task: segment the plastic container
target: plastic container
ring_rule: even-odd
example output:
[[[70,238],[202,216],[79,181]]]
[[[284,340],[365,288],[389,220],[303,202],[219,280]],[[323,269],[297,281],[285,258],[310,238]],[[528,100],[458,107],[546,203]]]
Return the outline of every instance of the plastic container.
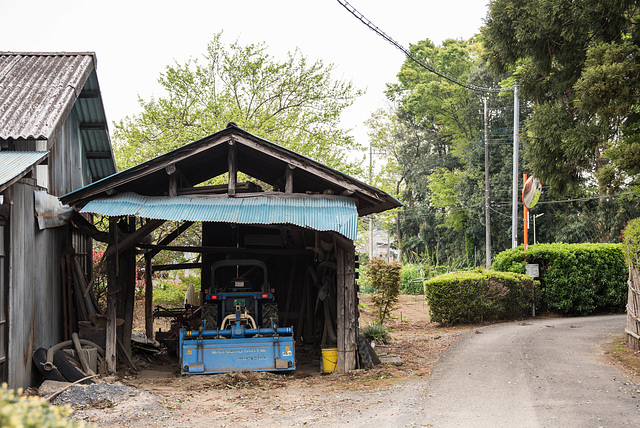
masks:
[[[337,348],[324,348],[321,350],[322,356],[322,363],[323,373],[334,373],[337,369]]]

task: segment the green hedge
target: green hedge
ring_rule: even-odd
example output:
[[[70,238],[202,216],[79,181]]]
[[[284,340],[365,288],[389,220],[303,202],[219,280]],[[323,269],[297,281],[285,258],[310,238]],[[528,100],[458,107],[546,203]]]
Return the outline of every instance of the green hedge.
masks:
[[[497,271],[524,273],[526,264],[530,263],[539,265],[543,293],[541,307],[570,315],[586,315],[596,312],[624,310],[627,296],[627,270],[624,259],[622,244],[558,244],[541,244],[529,246],[526,255],[522,246],[504,251],[496,255],[492,268]]]
[[[517,318],[526,316],[530,313],[532,300],[536,298],[539,282],[525,275],[515,273],[488,271],[479,269],[474,271],[450,273],[433,278],[425,283],[425,290],[431,313],[431,320],[445,324],[480,322],[488,320]]]

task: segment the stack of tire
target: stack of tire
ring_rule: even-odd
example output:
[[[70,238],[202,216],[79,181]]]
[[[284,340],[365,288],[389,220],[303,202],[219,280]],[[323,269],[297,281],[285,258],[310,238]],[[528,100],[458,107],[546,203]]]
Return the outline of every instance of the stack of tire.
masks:
[[[80,363],[76,357],[62,349],[55,351],[53,361],[53,366],[49,371],[45,366],[47,359],[47,350],[44,348],[39,348],[34,353],[32,359],[33,363],[44,378],[46,380],[51,380],[63,382],[76,382],[88,376],[79,369]],[[86,384],[91,384],[95,382],[90,379],[86,379],[79,383]]]

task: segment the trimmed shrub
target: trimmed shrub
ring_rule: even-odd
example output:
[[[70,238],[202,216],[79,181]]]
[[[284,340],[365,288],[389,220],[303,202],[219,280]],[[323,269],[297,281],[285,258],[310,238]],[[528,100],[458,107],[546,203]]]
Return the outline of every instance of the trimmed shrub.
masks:
[[[420,265],[416,264],[404,263],[401,269],[401,286],[400,290],[402,294],[415,295],[419,295],[424,294],[424,277]]]
[[[548,309],[571,315],[586,315],[599,311],[621,311],[625,308],[627,288],[627,271],[623,255],[622,244],[571,244],[557,243],[530,245],[526,254],[522,246],[504,251],[496,255],[492,268],[498,271],[525,273],[525,264],[532,263],[539,265],[543,293],[542,300],[543,309]]]
[[[51,405],[43,398],[34,396],[28,397],[20,395],[20,391],[16,392],[8,388],[4,383],[0,389],[0,427],[17,428],[38,428],[49,427],[53,428],[82,427],[86,425],[82,422],[71,421],[64,418],[71,413],[71,408]]]
[[[523,317],[528,315],[531,308],[531,304],[538,295],[539,282],[525,275],[515,273],[490,271],[478,269],[473,271],[450,273],[433,278],[425,283],[425,290],[431,313],[432,320],[445,324],[482,322],[487,320],[508,319]]]

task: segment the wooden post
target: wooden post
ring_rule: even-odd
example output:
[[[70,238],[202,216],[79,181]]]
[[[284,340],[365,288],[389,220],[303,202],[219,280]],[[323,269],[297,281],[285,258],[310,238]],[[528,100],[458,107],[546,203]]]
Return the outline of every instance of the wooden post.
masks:
[[[285,193],[289,194],[293,193],[293,170],[295,167],[289,164],[288,164],[285,169]]]
[[[169,176],[169,183],[168,196],[172,197],[177,196],[177,180],[176,167],[174,163],[168,165],[165,169],[167,173]]]
[[[126,250],[121,252],[119,258],[119,271],[117,276],[118,290],[118,303],[117,318],[121,318],[124,322],[119,329],[118,336],[123,346],[123,353],[124,351],[129,359],[132,353],[131,346],[131,338],[135,297],[136,274],[135,269],[135,248],[131,247]],[[135,217],[130,217],[128,222],[123,222],[123,226],[128,234],[135,232]]]
[[[237,174],[236,145],[234,141],[229,141],[228,156],[228,173],[229,177],[228,184],[228,195],[231,196],[235,195],[236,192]]]
[[[346,354],[347,350],[345,332],[345,324],[348,318],[345,313],[344,298],[345,300],[345,274],[344,251],[342,247],[335,245],[335,249],[337,262],[337,275],[336,279],[337,297],[337,348],[338,354],[337,369],[339,373],[345,373],[348,371],[346,359]]]
[[[145,255],[145,326],[146,336],[150,339],[154,339],[153,316],[153,294],[152,271],[152,256],[148,251]]]
[[[107,320],[106,331],[106,338],[105,355],[106,369],[109,374],[114,374],[116,371],[116,354],[117,350],[116,345],[116,321],[117,299],[117,288],[116,261],[118,257],[117,251],[109,256],[107,262],[107,303],[106,316]],[[115,218],[110,218],[109,229],[111,238],[115,241],[113,245],[117,245],[117,223]]]

